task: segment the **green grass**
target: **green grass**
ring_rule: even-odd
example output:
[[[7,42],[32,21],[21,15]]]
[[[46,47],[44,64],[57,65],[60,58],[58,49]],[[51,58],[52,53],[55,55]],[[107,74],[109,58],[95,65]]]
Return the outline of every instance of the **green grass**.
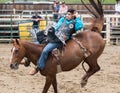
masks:
[[[80,4],[81,2],[81,0],[64,0],[65,2],[71,4]],[[116,2],[115,1],[117,0],[104,0],[104,4],[115,4]],[[45,0],[19,0],[22,1],[47,1]],[[14,1],[12,0],[0,0],[0,3],[4,3],[8,1]],[[18,0],[13,0],[16,1],[20,1]],[[51,1],[55,1],[53,0],[48,0]],[[59,1],[63,1],[63,0],[59,0]],[[87,1],[89,0],[85,0]]]
[[[6,2],[11,0],[0,0],[0,3],[3,3]]]
[[[80,4],[81,2],[81,0],[63,0],[67,3]],[[104,0],[104,2],[102,3],[107,4],[115,4],[116,3],[115,0]],[[64,1],[62,0],[61,0],[59,1]],[[86,0],[85,1],[89,1],[87,0]],[[84,0],[83,0],[83,1],[84,1]]]

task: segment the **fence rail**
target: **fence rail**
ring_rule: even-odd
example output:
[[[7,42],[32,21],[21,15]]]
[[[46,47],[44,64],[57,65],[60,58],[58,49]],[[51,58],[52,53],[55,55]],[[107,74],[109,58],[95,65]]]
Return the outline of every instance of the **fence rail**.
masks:
[[[24,15],[19,14],[15,15],[0,15],[0,41],[3,41],[3,39],[7,39],[20,38],[20,35],[19,24],[23,22],[24,23],[23,21],[30,21],[31,16],[29,15]],[[118,36],[117,33],[115,32],[117,36],[117,40],[119,40],[120,38],[119,31],[120,29],[118,28],[116,28],[118,25],[119,26],[120,19],[120,15],[116,15],[110,14],[109,15],[105,14],[105,17],[104,28],[102,32],[102,34],[104,38],[105,41],[106,39],[107,44],[110,44],[111,43],[111,39],[113,38],[111,34],[112,33],[114,33],[114,30],[117,29],[118,31]],[[80,15],[79,15],[83,21],[85,26],[90,25],[89,19],[92,17],[88,14],[82,14]],[[47,23],[51,22],[52,18],[53,15],[51,14],[41,14],[42,17],[45,18],[46,22],[47,20]],[[115,27],[115,28],[115,29],[112,29],[112,27]]]

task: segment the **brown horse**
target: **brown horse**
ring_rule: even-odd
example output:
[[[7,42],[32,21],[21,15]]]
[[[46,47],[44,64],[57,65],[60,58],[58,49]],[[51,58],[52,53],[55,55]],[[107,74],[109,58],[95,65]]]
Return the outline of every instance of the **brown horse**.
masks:
[[[58,93],[57,89],[57,85],[56,74],[61,71],[69,71],[73,69],[77,66],[83,61],[87,63],[89,67],[89,68],[86,72],[86,73],[83,77],[81,83],[82,86],[84,86],[87,84],[88,78],[96,72],[100,70],[100,68],[97,62],[98,57],[102,54],[103,51],[105,46],[105,42],[101,36],[100,33],[102,29],[103,23],[103,12],[101,2],[100,0],[96,0],[98,1],[96,2],[93,0],[89,0],[93,7],[93,9],[89,8],[85,5],[88,9],[95,17],[93,21],[93,23],[88,30],[88,31],[81,32],[75,35],[72,39],[68,41],[63,52],[59,55],[58,59],[51,54],[49,55],[44,70],[41,70],[40,73],[46,77],[46,80],[44,88],[42,92],[43,93],[47,93],[50,86],[52,85],[54,89],[54,93]],[[45,45],[46,44],[42,44],[38,45],[25,41],[19,40],[15,39],[17,40],[13,40],[12,56],[11,61],[10,67],[13,69],[18,69],[18,67],[24,57],[26,57],[35,65],[36,65],[40,55]],[[83,4],[85,3],[82,0]]]

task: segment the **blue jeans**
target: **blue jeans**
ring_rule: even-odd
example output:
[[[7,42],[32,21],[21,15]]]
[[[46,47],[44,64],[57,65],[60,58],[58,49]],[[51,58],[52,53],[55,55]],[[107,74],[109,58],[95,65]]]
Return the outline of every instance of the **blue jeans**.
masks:
[[[58,43],[48,43],[43,50],[37,63],[37,67],[42,70],[44,69],[45,65],[49,52],[56,48],[57,48],[61,45]]]

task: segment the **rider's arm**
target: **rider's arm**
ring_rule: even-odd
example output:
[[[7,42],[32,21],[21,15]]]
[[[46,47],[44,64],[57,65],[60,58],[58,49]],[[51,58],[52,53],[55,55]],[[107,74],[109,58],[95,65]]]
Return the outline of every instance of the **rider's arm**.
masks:
[[[75,20],[76,20],[75,27],[75,31],[81,30],[83,27],[84,26],[83,23],[80,18],[77,17]]]
[[[58,22],[54,27],[55,31],[59,30],[58,29],[64,21],[64,17],[63,17],[61,18],[60,18]]]

